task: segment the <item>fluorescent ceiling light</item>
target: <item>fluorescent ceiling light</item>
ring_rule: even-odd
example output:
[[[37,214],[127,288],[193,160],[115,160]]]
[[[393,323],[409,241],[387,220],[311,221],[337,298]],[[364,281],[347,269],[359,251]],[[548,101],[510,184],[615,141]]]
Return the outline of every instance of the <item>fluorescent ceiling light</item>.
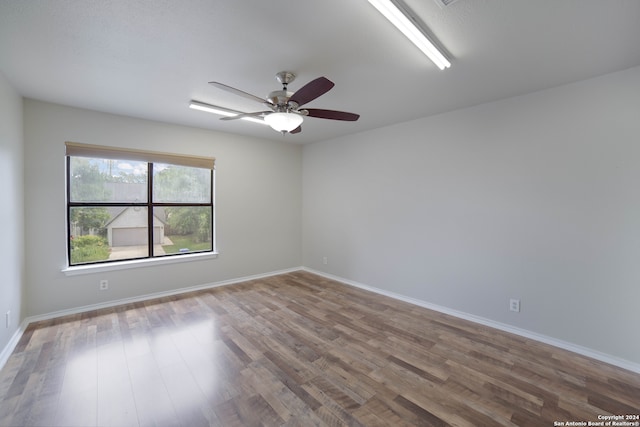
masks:
[[[202,103],[198,101],[191,101],[188,108],[190,108],[215,114],[226,116],[233,116],[239,114],[230,110],[219,107],[213,105]]]
[[[197,110],[230,117],[235,116],[243,113],[238,111],[237,111],[201,102],[192,100],[189,105],[189,108]],[[241,120],[267,125],[267,124],[264,120],[254,117],[242,117]]]
[[[413,19],[411,19],[407,9],[399,4],[396,0],[367,0],[372,5],[395,26],[429,58],[442,70],[451,66],[451,64],[426,36],[426,32],[417,26]]]

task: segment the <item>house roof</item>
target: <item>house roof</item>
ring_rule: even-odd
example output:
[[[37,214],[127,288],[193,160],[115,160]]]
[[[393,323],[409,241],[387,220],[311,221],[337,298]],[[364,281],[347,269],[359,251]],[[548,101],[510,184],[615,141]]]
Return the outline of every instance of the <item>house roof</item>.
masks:
[[[306,118],[301,134],[286,136],[286,141],[305,143],[327,139],[535,91],[640,65],[640,2],[629,0],[567,0],[545,1],[505,0],[457,0],[442,8],[436,0],[404,0],[418,18],[426,24],[453,63],[451,69],[440,71],[401,36],[367,1],[326,0],[319,2],[282,0],[255,0],[222,2],[193,0],[156,2],[147,0],[77,2],[73,0],[47,2],[4,0],[0,3],[0,70],[23,96],[72,106],[276,140],[284,138],[267,127],[243,121],[221,121],[215,116],[186,108],[191,98],[242,111],[260,111],[264,106],[206,84],[214,79],[259,96],[280,88],[273,75],[285,69],[299,74],[289,88],[294,91],[317,76],[326,76],[336,84],[331,91],[306,106],[361,113],[359,122],[343,122]]]
[[[129,209],[132,209],[132,207],[106,207],[107,210],[111,216],[111,219],[106,223],[104,227],[107,228],[117,222],[120,217]],[[166,210],[162,207],[155,207],[154,210],[154,216],[157,220],[166,225],[167,224],[166,217]]]

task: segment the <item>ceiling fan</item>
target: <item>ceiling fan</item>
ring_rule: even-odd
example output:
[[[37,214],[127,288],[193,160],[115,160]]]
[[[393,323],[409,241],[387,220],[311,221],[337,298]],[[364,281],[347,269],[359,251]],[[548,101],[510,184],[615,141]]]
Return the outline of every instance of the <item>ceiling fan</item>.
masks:
[[[267,106],[269,110],[250,113],[240,113],[236,115],[221,118],[221,120],[232,120],[250,117],[258,118],[262,117],[275,131],[294,134],[301,132],[301,125],[305,116],[326,119],[346,121],[355,121],[359,118],[358,114],[332,110],[308,108],[299,108],[326,93],[333,87],[334,83],[324,77],[320,77],[313,80],[294,92],[288,91],[287,86],[297,77],[293,72],[283,71],[276,74],[276,79],[283,85],[282,90],[273,91],[264,99],[222,83],[213,81],[209,83],[218,88],[261,103]]]

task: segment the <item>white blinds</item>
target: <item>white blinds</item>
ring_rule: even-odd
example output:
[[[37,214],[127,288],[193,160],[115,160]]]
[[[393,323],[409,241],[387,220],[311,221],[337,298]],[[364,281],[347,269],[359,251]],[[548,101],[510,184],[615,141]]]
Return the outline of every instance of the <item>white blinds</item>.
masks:
[[[210,169],[214,169],[215,162],[215,158],[211,157],[194,156],[168,153],[102,146],[96,145],[84,144],[73,142],[65,142],[66,152],[66,156],[74,156],[95,158],[139,161],[157,163],[163,163],[184,166]]]

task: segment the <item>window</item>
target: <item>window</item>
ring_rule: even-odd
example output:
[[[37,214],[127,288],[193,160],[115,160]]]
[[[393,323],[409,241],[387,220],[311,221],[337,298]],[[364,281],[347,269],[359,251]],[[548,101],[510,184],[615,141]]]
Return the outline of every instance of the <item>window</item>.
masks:
[[[67,213],[68,265],[73,266],[147,258],[173,256],[214,251],[214,159],[80,144],[66,142],[67,168]]]

